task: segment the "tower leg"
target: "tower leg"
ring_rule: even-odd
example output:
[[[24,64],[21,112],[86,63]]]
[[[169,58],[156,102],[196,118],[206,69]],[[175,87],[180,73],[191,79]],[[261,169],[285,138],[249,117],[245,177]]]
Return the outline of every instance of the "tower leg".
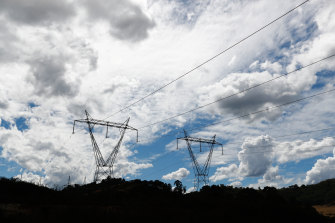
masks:
[[[94,176],[94,182],[100,181],[99,180],[99,166],[96,166],[96,170]]]

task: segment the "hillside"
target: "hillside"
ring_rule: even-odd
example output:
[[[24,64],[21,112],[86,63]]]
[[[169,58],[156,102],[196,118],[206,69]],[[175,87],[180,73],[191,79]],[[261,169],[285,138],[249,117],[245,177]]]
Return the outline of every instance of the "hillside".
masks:
[[[95,222],[108,220],[113,221],[136,221],[143,220],[147,221],[178,222],[193,222],[208,221],[218,219],[222,221],[235,222],[300,222],[304,221],[311,222],[335,222],[333,219],[318,214],[311,204],[324,204],[321,202],[331,202],[333,197],[323,195],[322,190],[332,191],[335,187],[329,188],[335,181],[331,180],[315,185],[299,187],[295,186],[278,190],[271,187],[267,187],[261,190],[257,190],[249,188],[235,188],[223,185],[216,185],[203,187],[200,192],[195,192],[187,194],[182,194],[182,186],[172,190],[171,185],[158,181],[142,181],[138,180],[126,181],[122,179],[113,179],[105,180],[99,184],[76,185],[67,187],[59,191],[12,179],[1,178],[0,183],[0,216],[1,222],[45,222],[84,221],[91,220]]]
[[[285,197],[291,201],[296,201],[294,200],[301,202],[305,204],[314,205],[318,205],[335,203],[335,179],[328,179],[317,184],[309,185],[303,185],[301,186],[293,185],[289,187],[280,189],[279,192],[281,195]]]

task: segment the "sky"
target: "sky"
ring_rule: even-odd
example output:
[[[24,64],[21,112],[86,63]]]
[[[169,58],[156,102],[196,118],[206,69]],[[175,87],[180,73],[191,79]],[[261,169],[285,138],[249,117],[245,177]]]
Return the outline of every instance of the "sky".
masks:
[[[257,188],[267,186],[283,187],[295,184],[313,184],[329,178],[335,178],[335,91],[335,57],[323,59],[335,54],[335,1],[325,0],[310,0],[295,10],[246,39],[251,34],[303,2],[302,0],[242,0],[238,1],[220,0],[191,1],[187,0],[123,0],[62,0],[56,1],[34,0],[1,0],[0,5],[0,176],[13,177],[51,187],[67,185],[69,176],[73,185],[92,182],[95,169],[95,161],[89,134],[84,123],[78,123],[72,135],[73,120],[85,118],[86,109],[94,119],[123,123],[130,117],[129,125],[139,130],[139,140],[136,144],[136,131],[126,131],[114,168],[114,176],[127,179],[158,180],[172,184],[179,179],[190,191],[194,190],[194,171],[185,141],[180,141],[177,151],[176,137],[184,137],[183,129],[192,137],[210,139],[215,135],[217,141],[223,144],[223,155],[220,147],[215,147],[208,176],[210,183]],[[95,125],[94,134],[100,150],[106,159],[116,145],[120,133],[118,129],[109,129],[109,138],[105,137],[106,129]],[[206,160],[209,150],[209,146],[193,143],[192,148],[200,166]],[[272,79],[267,83],[253,87]],[[145,97],[158,89],[156,93]]]

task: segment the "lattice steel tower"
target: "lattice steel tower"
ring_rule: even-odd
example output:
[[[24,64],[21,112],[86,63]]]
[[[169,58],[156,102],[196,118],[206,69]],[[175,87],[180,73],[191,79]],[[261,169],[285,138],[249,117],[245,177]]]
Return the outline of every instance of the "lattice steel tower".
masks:
[[[184,129],[184,133],[185,137],[177,138],[177,150],[178,148],[178,140],[185,140],[187,144],[188,151],[191,158],[195,176],[194,183],[194,187],[198,190],[201,182],[205,185],[209,185],[209,180],[208,175],[214,147],[214,145],[221,145],[222,151],[222,156],[223,154],[223,145],[215,140],[216,135],[213,136],[212,139],[205,139],[192,137],[188,136],[187,132]],[[202,166],[200,166],[192,150],[191,146],[191,142],[199,142],[200,146],[200,153],[202,149],[201,144],[204,143],[209,145],[209,153],[205,162]]]
[[[73,127],[73,135],[74,131],[76,122],[87,123],[90,136],[96,163],[96,170],[94,176],[94,182],[100,181],[104,178],[109,177],[114,177],[113,170],[113,166],[115,162],[118,153],[125,133],[127,129],[136,131],[137,135],[137,142],[138,140],[138,130],[128,125],[130,117],[123,123],[117,123],[101,120],[93,119],[85,109],[86,119],[74,120]],[[110,154],[107,160],[104,159],[102,155],[94,137],[93,130],[95,125],[106,126],[106,138],[108,138],[108,127],[118,128],[120,131],[120,137],[116,145]]]

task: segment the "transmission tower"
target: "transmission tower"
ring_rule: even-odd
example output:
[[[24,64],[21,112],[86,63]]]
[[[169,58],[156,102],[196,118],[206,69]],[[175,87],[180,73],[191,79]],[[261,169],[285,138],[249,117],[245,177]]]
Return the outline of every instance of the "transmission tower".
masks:
[[[114,164],[122,142],[125,133],[127,129],[136,131],[137,135],[137,143],[138,141],[138,130],[128,125],[130,117],[123,123],[117,123],[101,120],[93,119],[85,109],[86,119],[74,120],[73,127],[73,135],[74,131],[76,122],[85,123],[88,125],[88,129],[89,131],[93,149],[94,154],[96,163],[96,170],[94,176],[94,182],[100,181],[104,178],[109,177],[114,177],[113,168]],[[106,161],[101,153],[98,145],[93,134],[93,130],[96,125],[102,126],[106,126],[106,138],[108,138],[108,127],[117,128],[120,130],[120,137],[117,143]]]
[[[187,145],[188,151],[191,158],[195,176],[194,182],[194,186],[198,191],[201,182],[205,185],[209,185],[209,180],[208,175],[214,147],[216,145],[220,145],[222,149],[222,156],[223,154],[223,145],[215,140],[216,135],[213,136],[212,139],[205,139],[192,137],[188,136],[187,132],[184,129],[184,133],[185,137],[177,138],[177,149],[179,149],[178,146],[178,140],[185,140]],[[200,146],[200,152],[202,152],[202,144],[207,144],[209,147],[209,153],[205,162],[203,165],[199,165],[199,164],[195,156],[191,147],[191,142],[199,142]]]

